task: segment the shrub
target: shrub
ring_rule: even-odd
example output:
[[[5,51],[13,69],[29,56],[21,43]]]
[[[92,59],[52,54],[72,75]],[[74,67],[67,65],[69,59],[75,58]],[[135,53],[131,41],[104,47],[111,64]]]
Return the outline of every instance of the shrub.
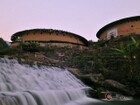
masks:
[[[0,39],[0,49],[4,49],[9,47],[7,43],[1,38]]]
[[[24,52],[20,49],[8,48],[6,48],[0,51],[0,55],[10,55],[22,53]]]
[[[20,42],[19,45],[19,49],[20,47],[23,51],[36,52],[40,51],[41,48],[40,47],[39,43],[35,41],[30,41],[32,42]]]

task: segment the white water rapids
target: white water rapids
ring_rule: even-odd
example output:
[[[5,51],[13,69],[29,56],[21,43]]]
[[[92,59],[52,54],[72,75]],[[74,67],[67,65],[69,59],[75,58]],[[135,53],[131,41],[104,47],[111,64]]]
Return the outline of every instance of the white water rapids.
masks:
[[[82,103],[85,103],[94,100],[92,100],[86,96],[85,91],[88,88],[81,81],[74,76],[68,71],[64,69],[53,67],[39,66],[41,67],[35,66],[23,65],[19,64],[16,60],[0,59],[0,105],[85,105]]]

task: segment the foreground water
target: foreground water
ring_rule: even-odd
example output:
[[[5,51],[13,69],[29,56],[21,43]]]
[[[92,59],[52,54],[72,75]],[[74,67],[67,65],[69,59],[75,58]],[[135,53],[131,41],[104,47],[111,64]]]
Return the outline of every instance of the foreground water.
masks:
[[[136,98],[138,99],[127,100],[121,101],[104,101],[100,100],[103,102],[98,102],[95,100],[94,102],[90,102],[86,104],[79,104],[82,105],[140,105],[140,98]]]
[[[90,88],[86,86],[78,79],[68,71],[67,70],[54,67],[49,68],[51,67],[41,66],[40,67],[33,65],[35,66],[23,65],[19,64],[16,60],[0,59],[0,105],[140,105],[138,100],[134,101],[129,101],[119,102],[120,101],[111,102],[94,99],[87,97],[86,90]]]
[[[100,102],[99,100],[95,100],[87,97],[85,92],[89,87],[86,86],[79,80],[68,71],[67,70],[54,67],[49,68],[45,66],[34,66],[30,67],[29,65],[23,65],[19,64],[16,60],[0,59],[0,105],[77,105],[86,104],[94,102]]]

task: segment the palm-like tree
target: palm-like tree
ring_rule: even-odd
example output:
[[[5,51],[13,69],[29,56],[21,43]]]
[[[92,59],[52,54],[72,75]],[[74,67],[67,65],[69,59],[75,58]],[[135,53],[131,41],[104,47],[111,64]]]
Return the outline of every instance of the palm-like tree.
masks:
[[[133,73],[133,68],[134,60],[136,60],[137,59],[136,54],[136,52],[140,49],[140,45],[132,36],[131,38],[131,42],[129,42],[125,47],[123,43],[120,44],[120,48],[114,48],[112,49],[116,52],[115,53],[123,57],[128,61],[129,73],[131,75],[128,75],[132,77]]]

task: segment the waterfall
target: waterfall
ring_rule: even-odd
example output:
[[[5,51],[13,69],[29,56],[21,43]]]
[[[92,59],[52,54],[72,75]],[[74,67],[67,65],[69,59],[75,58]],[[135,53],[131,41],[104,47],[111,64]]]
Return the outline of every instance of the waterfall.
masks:
[[[12,60],[0,58],[0,105],[80,105],[79,103],[83,101],[89,101],[93,100],[87,97],[86,96],[85,89],[89,88],[86,86],[78,79],[67,70],[54,67],[39,66],[35,65],[34,66],[24,65],[19,64],[16,60]]]

